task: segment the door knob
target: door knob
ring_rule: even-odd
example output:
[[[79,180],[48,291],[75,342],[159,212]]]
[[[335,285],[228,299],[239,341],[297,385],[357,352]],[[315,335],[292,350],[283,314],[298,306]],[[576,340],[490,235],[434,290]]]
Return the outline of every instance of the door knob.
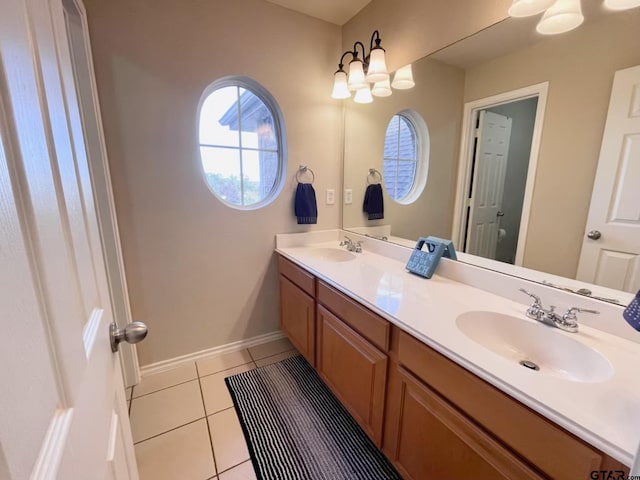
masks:
[[[498,217],[500,217],[504,216],[504,212],[502,211],[498,211],[496,215]]]
[[[598,240],[602,236],[600,231],[594,230],[590,231],[589,231],[587,235],[588,238],[594,240]]]
[[[124,329],[118,329],[116,323],[112,322],[110,325],[109,329],[111,348],[112,352],[117,352],[119,348],[119,344],[124,340],[128,343],[133,344],[140,342],[147,336],[148,330],[147,326],[142,322],[135,322],[129,323]]]

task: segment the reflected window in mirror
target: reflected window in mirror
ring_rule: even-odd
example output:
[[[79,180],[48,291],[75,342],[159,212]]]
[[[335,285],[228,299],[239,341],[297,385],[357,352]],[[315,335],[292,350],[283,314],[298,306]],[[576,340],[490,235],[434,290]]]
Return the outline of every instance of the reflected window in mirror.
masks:
[[[392,199],[401,204],[408,204],[414,202],[422,192],[426,184],[429,158],[429,135],[426,123],[418,113],[412,110],[405,110],[393,116],[388,124],[385,135],[384,150],[383,175],[386,191]]]

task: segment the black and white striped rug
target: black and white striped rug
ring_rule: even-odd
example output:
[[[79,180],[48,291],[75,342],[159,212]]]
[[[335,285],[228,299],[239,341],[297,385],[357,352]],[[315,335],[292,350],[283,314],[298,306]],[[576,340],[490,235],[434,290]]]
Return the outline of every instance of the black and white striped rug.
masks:
[[[295,356],[274,364],[229,377],[225,380],[230,392],[245,435],[256,474],[259,480],[395,480],[401,478],[392,466],[328,389],[313,369],[302,356]]]

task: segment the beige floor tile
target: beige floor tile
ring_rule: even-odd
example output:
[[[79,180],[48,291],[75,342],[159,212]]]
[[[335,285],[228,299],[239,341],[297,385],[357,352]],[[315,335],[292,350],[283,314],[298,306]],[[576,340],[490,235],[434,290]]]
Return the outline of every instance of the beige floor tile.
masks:
[[[271,342],[259,345],[249,348],[249,351],[254,360],[255,360],[271,356],[293,349],[294,347],[288,339],[283,338],[278,340]]]
[[[133,399],[131,407],[131,424],[134,443],[144,440],[198,419],[204,417],[204,409],[198,381],[194,380],[190,382],[165,389],[148,395]]]
[[[248,461],[238,466],[224,472],[219,475],[219,480],[258,480],[256,475],[251,461]]]
[[[143,377],[140,383],[133,388],[133,398],[148,394],[159,390],[177,385],[198,378],[194,362],[192,362],[166,371],[149,375]]]
[[[243,365],[210,375],[200,379],[207,415],[209,415],[233,406],[232,400],[223,378],[254,369],[256,364],[252,363]]]
[[[140,480],[207,480],[216,474],[206,420],[203,419],[163,434],[135,445],[136,458],[140,476]]]
[[[213,448],[216,460],[216,464],[218,472],[223,472],[249,459],[249,455],[248,450],[238,418],[234,409],[228,409],[208,417]]]
[[[257,360],[256,361],[256,365],[259,367],[272,364],[299,354],[297,350],[291,350],[271,356]]]
[[[197,361],[198,373],[200,377],[202,377],[245,364],[252,362],[252,359],[247,349],[238,351],[202,359]]]

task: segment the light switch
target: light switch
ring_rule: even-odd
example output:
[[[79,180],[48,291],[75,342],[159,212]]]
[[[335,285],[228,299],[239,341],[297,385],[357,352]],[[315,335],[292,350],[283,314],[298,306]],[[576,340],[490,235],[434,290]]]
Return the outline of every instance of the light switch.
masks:
[[[352,189],[345,189],[344,192],[344,204],[352,204],[353,200],[353,193]]]
[[[333,189],[327,189],[326,192],[326,203],[327,205],[331,205],[335,204],[335,190]]]

